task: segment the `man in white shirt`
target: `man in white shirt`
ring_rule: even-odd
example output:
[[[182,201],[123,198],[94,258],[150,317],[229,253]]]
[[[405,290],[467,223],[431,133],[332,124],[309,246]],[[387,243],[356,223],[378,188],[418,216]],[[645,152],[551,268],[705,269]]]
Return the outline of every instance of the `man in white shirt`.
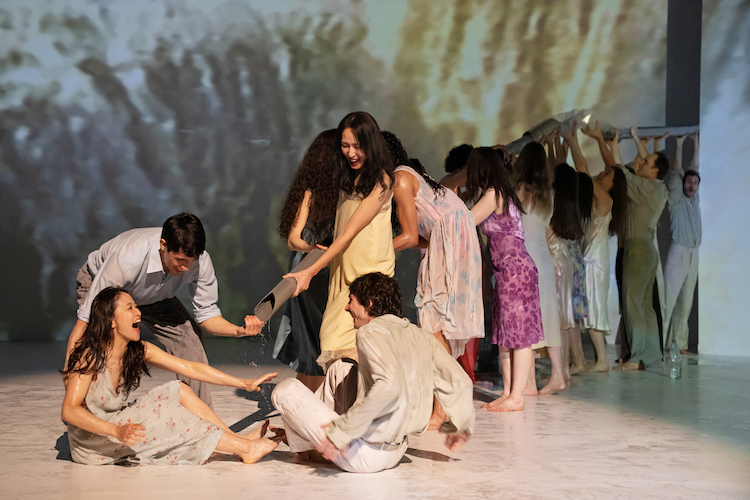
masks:
[[[417,327],[402,317],[401,293],[397,281],[380,273],[370,273],[355,280],[350,287],[350,300],[346,309],[352,316],[357,329],[356,342],[359,360],[357,401],[345,414],[339,415],[332,409],[332,402],[323,403],[321,389],[316,396],[297,379],[288,379],[278,384],[272,395],[273,404],[281,413],[289,445],[293,452],[302,452],[316,449],[327,459],[347,472],[376,472],[393,467],[400,461],[407,448],[407,435],[422,434],[427,430],[435,396],[443,407],[448,419],[439,430],[447,435],[446,444],[452,451],[458,449],[474,431],[473,383],[461,367],[431,334]]]
[[[682,354],[688,354],[688,318],[691,312],[698,273],[698,251],[702,236],[702,225],[698,190],[700,182],[700,176],[697,170],[698,162],[698,141],[697,134],[690,134],[694,141],[693,159],[689,170],[682,172],[682,146],[686,136],[677,136],[677,152],[672,175],[667,183],[669,194],[667,206],[669,210],[672,239],[665,271],[666,299],[666,314],[664,318],[664,334],[665,349],[669,349],[669,344],[673,335]]]
[[[143,324],[159,339],[169,353],[186,360],[208,363],[199,332],[186,308],[175,295],[185,286],[192,300],[195,322],[214,335],[239,337],[259,334],[264,324],[254,316],[246,316],[242,326],[234,325],[222,317],[218,305],[218,286],[211,258],[205,250],[205,233],[201,222],[195,215],[182,213],[168,218],[162,228],[142,228],[129,230],[113,238],[91,253],[77,275],[78,318],[68,339],[65,364],[71,351],[82,335],[88,325],[91,303],[99,292],[109,286],[124,288],[130,293],[141,311]],[[202,400],[211,406],[211,396],[207,385],[180,376]]]

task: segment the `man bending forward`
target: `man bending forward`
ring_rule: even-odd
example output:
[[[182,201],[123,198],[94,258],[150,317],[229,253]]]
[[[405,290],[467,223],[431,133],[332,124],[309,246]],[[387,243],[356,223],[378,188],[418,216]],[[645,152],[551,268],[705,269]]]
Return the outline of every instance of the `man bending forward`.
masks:
[[[359,357],[358,378],[359,391],[356,402],[345,414],[339,415],[296,379],[286,379],[276,387],[272,396],[274,406],[281,412],[290,448],[294,453],[316,449],[327,459],[347,472],[375,472],[394,467],[401,459],[407,448],[407,435],[423,433],[427,430],[435,396],[449,418],[439,429],[448,435],[445,445],[452,450],[458,449],[473,432],[474,415],[472,382],[460,366],[433,336],[401,317],[403,301],[397,281],[380,273],[370,273],[355,280],[350,287],[350,300],[346,309],[352,316],[357,329],[356,342]]]

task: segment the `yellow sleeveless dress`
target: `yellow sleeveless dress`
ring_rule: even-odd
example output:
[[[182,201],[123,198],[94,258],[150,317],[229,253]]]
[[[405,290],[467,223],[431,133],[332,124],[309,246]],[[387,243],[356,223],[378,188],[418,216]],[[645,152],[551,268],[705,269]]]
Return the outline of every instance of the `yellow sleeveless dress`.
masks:
[[[349,299],[349,286],[358,277],[371,272],[380,272],[392,277],[395,269],[395,253],[392,242],[391,203],[388,199],[373,220],[357,234],[346,249],[331,260],[328,299],[320,331],[320,340],[321,354],[317,361],[324,370],[333,362],[342,358],[358,359],[356,352],[356,330],[351,316],[345,309]],[[334,231],[334,238],[339,236],[341,231],[359,206],[363,198],[359,195],[354,194],[348,197],[341,196],[337,209]]]

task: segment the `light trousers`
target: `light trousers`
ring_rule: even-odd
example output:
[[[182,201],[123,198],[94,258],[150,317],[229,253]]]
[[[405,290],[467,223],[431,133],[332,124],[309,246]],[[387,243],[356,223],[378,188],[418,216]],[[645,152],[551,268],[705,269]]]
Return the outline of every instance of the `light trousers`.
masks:
[[[652,239],[642,238],[630,238],[625,241],[625,246],[623,264],[623,289],[625,325],[631,354],[630,361],[637,363],[642,360],[648,365],[661,362],[661,353],[657,317],[653,305],[653,291],[659,259],[658,252]]]
[[[326,437],[324,427],[339,416],[332,407],[325,403],[297,379],[286,379],[277,385],[272,394],[272,402],[281,415],[289,445],[293,452],[301,452],[315,449]],[[347,472],[370,473],[392,468],[399,463],[407,448],[406,439],[396,450],[381,450],[358,438],[349,443],[348,449],[331,462]]]
[[[698,248],[688,248],[672,242],[669,252],[665,272],[666,300],[666,313],[664,317],[664,336],[665,348],[668,348],[671,341],[671,335],[674,335],[679,349],[687,349],[689,332],[688,325],[688,319],[693,306],[694,293],[698,275]],[[672,331],[670,336],[666,333]]]

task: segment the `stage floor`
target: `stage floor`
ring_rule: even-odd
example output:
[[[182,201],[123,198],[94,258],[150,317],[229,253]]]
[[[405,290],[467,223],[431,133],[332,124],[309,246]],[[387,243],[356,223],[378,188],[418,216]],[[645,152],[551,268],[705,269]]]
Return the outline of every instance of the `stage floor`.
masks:
[[[0,497],[4,499],[27,498],[60,499],[178,498],[182,500],[216,498],[382,499],[441,498],[470,499],[525,498],[683,498],[750,498],[750,359],[698,356],[684,359],[683,379],[672,381],[664,370],[575,375],[569,389],[557,395],[527,399],[525,412],[498,414],[479,409],[498,392],[475,387],[476,434],[463,451],[452,453],[443,447],[441,437],[435,431],[410,440],[408,453],[396,468],[369,476],[345,473],[330,465],[297,462],[285,444],[256,464],[248,465],[233,461],[213,461],[203,466],[159,467],[83,466],[70,461],[65,425],[59,419],[63,390],[59,374],[64,348],[63,343],[0,343]],[[280,371],[278,381],[295,374],[268,357],[269,344],[257,339],[213,339],[206,343],[210,361],[217,367],[237,376],[253,377],[268,371]],[[268,415],[276,426],[282,422],[269,404],[270,389],[252,395],[217,386],[213,392],[216,413],[236,431],[255,427]],[[170,380],[172,375],[155,369],[136,394]],[[542,371],[549,365],[540,359]]]

